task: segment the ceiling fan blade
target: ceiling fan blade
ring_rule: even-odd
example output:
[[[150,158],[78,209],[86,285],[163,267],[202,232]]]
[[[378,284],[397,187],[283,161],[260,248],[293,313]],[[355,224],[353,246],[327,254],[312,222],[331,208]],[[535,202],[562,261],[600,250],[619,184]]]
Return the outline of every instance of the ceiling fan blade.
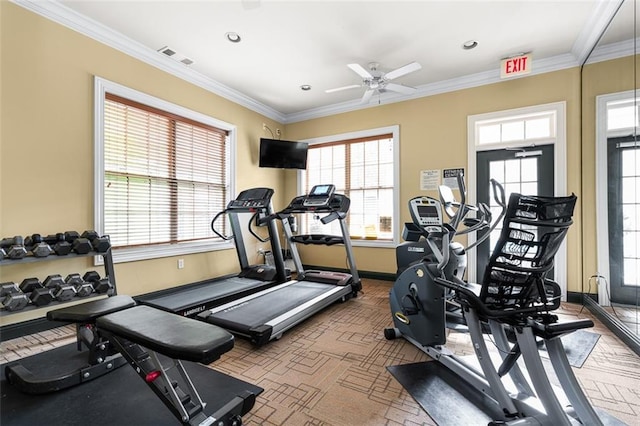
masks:
[[[356,88],[360,88],[362,86],[358,84],[353,84],[355,85],[351,85],[337,88],[329,89],[325,90],[325,93],[333,93],[339,91]]]
[[[413,62],[385,74],[384,79],[387,80],[391,80],[402,76],[421,69],[421,65],[417,62]]]
[[[417,89],[413,87],[401,85],[399,84],[390,83],[386,84],[385,89],[405,94],[410,94],[414,93]]]
[[[355,63],[357,64],[348,64],[349,69],[350,68],[364,79],[373,79],[374,77],[370,72],[359,64]]]
[[[368,103],[371,98],[375,92],[376,91],[372,89],[368,89],[364,94],[362,98],[361,103]]]

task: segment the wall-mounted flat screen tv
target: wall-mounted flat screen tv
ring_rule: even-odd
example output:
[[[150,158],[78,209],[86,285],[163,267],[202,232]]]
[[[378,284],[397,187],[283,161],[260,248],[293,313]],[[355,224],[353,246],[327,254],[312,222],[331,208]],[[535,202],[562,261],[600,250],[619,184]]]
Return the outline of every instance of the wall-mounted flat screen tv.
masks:
[[[307,143],[263,138],[260,141],[259,167],[281,168],[288,169],[306,169],[308,145]]]

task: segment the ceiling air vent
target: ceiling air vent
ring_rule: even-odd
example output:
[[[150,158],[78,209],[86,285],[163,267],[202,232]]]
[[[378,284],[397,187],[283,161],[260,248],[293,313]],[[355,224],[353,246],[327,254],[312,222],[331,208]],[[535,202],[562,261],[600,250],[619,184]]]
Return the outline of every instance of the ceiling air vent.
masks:
[[[190,65],[194,63],[194,61],[181,54],[177,52],[173,49],[167,46],[160,48],[158,51],[159,52],[169,57],[178,62],[180,62],[186,65]]]

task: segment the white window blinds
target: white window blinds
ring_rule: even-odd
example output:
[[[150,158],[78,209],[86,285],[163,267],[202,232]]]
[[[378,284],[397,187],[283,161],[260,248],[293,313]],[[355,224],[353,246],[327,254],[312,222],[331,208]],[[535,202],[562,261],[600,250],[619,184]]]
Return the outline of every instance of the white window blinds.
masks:
[[[109,234],[113,247],[129,247],[173,243],[214,238],[209,224],[213,214],[225,208],[228,192],[226,161],[226,146],[229,132],[108,93],[104,97],[104,234]]]
[[[368,137],[310,145],[306,171],[303,175],[303,187],[307,193],[315,184],[333,183],[336,187],[336,192],[344,194],[350,198],[351,204],[348,217],[349,231],[352,239],[380,240],[393,241],[394,217],[394,146],[392,134],[382,134]],[[306,232],[310,233],[319,232],[314,221],[310,220],[302,225],[307,227]],[[333,233],[339,233],[339,229],[335,223]]]

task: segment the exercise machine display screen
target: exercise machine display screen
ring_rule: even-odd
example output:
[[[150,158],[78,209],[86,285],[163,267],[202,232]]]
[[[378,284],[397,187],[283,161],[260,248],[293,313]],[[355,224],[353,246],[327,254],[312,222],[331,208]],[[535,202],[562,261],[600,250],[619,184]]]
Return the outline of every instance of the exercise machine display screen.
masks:
[[[442,219],[441,206],[440,201],[430,197],[417,197],[409,200],[409,208],[412,219],[415,224],[428,232],[436,232],[440,231],[443,223]]]
[[[429,206],[417,206],[418,212],[420,216],[420,217],[437,218],[438,216],[438,212],[436,207],[431,205],[427,205]]]
[[[274,192],[274,190],[270,188],[254,188],[252,189],[244,190],[238,195],[236,199],[231,201],[227,207],[227,209],[244,209],[249,208],[262,209],[267,208]]]
[[[335,190],[335,186],[331,184],[325,184],[321,185],[316,185],[313,187],[304,201],[303,206],[321,206],[326,205],[329,201]]]

